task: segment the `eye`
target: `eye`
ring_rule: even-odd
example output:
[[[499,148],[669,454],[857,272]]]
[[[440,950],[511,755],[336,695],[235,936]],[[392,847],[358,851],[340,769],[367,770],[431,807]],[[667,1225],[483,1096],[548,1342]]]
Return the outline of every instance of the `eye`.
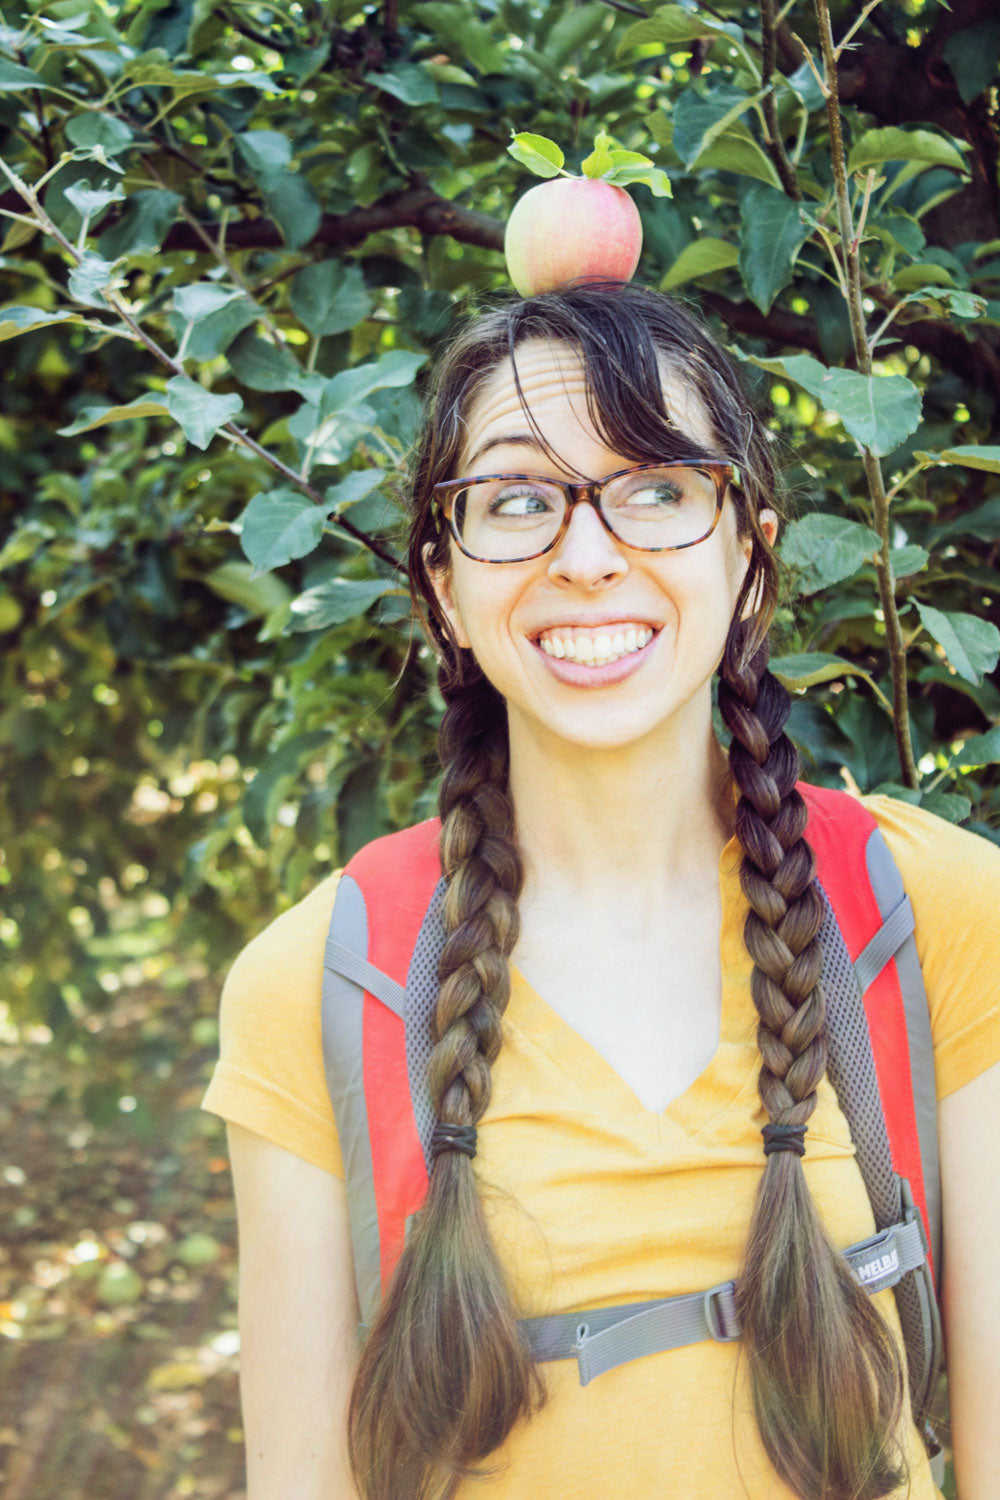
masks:
[[[630,508],[657,508],[664,509],[682,503],[685,498],[685,491],[681,484],[661,476],[654,482],[647,482],[632,489],[622,502]]]
[[[550,494],[534,486],[521,484],[516,487],[506,486],[498,493],[492,497],[489,503],[489,514],[496,516],[504,516],[512,518],[523,516],[536,516],[548,513],[552,508],[552,498]]]

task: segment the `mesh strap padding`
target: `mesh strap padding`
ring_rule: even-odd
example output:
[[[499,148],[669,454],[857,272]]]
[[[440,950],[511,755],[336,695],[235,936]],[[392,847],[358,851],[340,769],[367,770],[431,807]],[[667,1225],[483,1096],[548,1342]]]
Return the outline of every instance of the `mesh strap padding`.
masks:
[[[443,910],[447,881],[442,877],[433,894],[420,929],[408,971],[404,1014],[408,1071],[414,1115],[429,1174],[432,1166],[430,1141],[435,1121],[427,1080],[428,1065],[433,1047],[431,1023],[438,997],[440,961],[445,941]]]
[[[825,910],[819,936],[823,953],[821,976],[827,1011],[828,1074],[848,1124],[878,1229],[902,1220],[910,1192],[894,1170],[860,986],[827,895],[820,884]],[[916,1412],[923,1412],[937,1368],[936,1305],[928,1290],[929,1274],[925,1261],[921,1270],[895,1284],[895,1295],[906,1351],[911,1399]]]

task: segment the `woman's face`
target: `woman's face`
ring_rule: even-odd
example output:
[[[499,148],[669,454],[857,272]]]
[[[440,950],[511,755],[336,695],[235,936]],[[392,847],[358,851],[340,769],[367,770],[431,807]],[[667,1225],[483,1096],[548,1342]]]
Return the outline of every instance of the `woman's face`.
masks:
[[[710,723],[710,682],[721,656],[750,551],[750,540],[738,538],[733,501],[728,497],[717,527],[705,541],[681,551],[653,553],[629,548],[610,534],[591,504],[576,504],[563,539],[547,554],[529,561],[493,565],[467,558],[452,540],[449,569],[433,576],[438,598],[460,645],[471,650],[484,673],[507,701],[512,737],[523,732],[553,736],[575,745],[607,750],[622,747],[669,727],[685,732]],[[517,365],[524,396],[539,430],[562,462],[550,460],[535,438],[521,408],[509,360],[498,366],[468,412],[465,441],[454,477],[510,472],[573,480],[598,479],[636,463],[607,447],[589,422],[582,360],[565,344],[535,339],[517,347]],[[696,453],[722,454],[699,396],[676,374],[664,369],[663,382],[667,410]],[[773,536],[774,517],[767,511],[761,521]]]

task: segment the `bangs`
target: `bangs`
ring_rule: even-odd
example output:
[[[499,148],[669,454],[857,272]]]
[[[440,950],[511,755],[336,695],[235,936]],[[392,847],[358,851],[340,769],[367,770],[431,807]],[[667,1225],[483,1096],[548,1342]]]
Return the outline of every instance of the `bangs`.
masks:
[[[585,307],[576,306],[572,291],[564,293],[558,304],[528,299],[512,310],[507,325],[507,352],[523,413],[542,450],[575,473],[541,436],[522,388],[517,364],[517,348],[533,340],[561,343],[582,363],[588,416],[597,435],[608,448],[637,463],[725,457],[707,405],[692,374],[656,340],[650,322],[637,305],[622,307],[620,283],[614,282],[600,296],[601,285],[588,284]],[[709,449],[685,427],[685,414],[671,412],[664,386],[664,377],[671,374],[701,406],[714,443]],[[618,295],[607,296],[610,288]]]

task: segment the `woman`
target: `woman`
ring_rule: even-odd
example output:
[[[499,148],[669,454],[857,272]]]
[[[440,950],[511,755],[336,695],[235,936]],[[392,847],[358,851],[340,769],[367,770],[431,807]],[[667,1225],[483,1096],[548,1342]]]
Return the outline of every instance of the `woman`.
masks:
[[[428,1075],[434,1109],[458,1147],[475,1133],[478,1158],[443,1148],[434,1159],[429,1196],[359,1360],[344,1177],[323,1076],[318,995],[335,876],[275,922],[236,961],[222,999],[222,1056],[204,1105],[228,1119],[239,1216],[242,1377],[250,1500],[405,1500],[442,1495],[514,1497],[685,1496],[930,1497],[938,1493],[911,1418],[892,1293],[869,1297],[844,1273],[838,1252],[875,1228],[846,1123],[826,1078],[816,892],[782,690],[766,671],[766,630],[775,602],[773,475],[767,436],[721,351],[666,297],[611,282],[509,303],[472,320],[439,359],[415,466],[410,578],[442,665],[442,848],[448,932]],[[1000,1425],[992,1417],[1000,1368],[1000,1215],[984,1183],[1000,1181],[1000,1011],[993,985],[1000,850],[901,802],[867,798],[911,895],[934,1032],[945,1215],[944,1296],[958,1483],[962,1500],[993,1500],[1000,1491]],[[572,1360],[533,1367],[516,1327],[519,1318],[675,1295],[738,1277],[742,1341],[696,1344],[632,1360],[583,1388]],[[712,730],[712,679],[718,668],[720,710],[733,739],[728,759]]]

